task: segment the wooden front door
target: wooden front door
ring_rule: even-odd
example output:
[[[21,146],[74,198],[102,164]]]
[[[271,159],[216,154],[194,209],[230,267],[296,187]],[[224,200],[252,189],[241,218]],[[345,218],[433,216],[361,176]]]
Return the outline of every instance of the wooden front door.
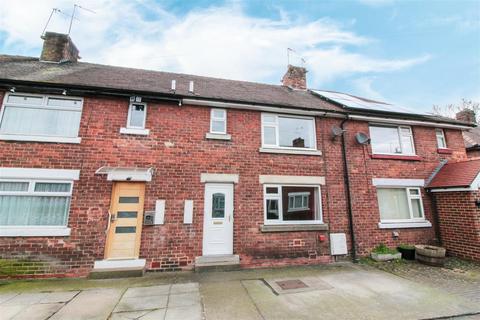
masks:
[[[105,259],[137,259],[139,254],[143,216],[145,185],[143,182],[115,182],[113,186],[110,210],[110,226],[108,232],[105,253]]]

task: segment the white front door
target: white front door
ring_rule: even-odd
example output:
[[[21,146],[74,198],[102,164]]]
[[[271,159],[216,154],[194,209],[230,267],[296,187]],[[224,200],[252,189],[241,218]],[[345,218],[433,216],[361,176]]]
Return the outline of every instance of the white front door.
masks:
[[[233,184],[207,184],[205,186],[205,204],[203,238],[203,255],[226,255],[233,254]]]

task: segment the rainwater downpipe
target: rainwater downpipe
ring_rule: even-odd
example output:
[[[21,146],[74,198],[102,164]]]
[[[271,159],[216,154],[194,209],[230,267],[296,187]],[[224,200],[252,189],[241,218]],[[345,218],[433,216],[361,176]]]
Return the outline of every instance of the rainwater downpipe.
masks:
[[[352,256],[352,260],[355,264],[359,261],[357,260],[356,245],[354,229],[353,216],[351,196],[350,183],[348,166],[347,157],[347,152],[345,134],[344,125],[349,119],[348,114],[345,119],[341,122],[340,127],[344,133],[341,135],[342,153],[343,162],[344,170],[344,182],[346,189],[347,210],[349,221],[349,225],[351,241],[352,246],[351,250]]]

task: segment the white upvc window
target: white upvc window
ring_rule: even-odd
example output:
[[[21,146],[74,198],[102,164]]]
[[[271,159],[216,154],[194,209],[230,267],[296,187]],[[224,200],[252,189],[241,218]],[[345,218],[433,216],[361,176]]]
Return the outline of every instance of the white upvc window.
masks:
[[[213,108],[211,109],[210,124],[210,133],[217,134],[227,134],[227,113],[225,109],[220,109]]]
[[[312,185],[294,185],[264,184],[264,218],[265,224],[323,224],[322,216],[321,199],[320,186]]]
[[[407,126],[371,125],[369,127],[372,150],[373,154],[400,155],[415,155],[415,151],[413,135],[411,127]]]
[[[145,129],[146,122],[147,106],[145,103],[131,103],[129,106],[127,122],[127,128],[130,129]]]
[[[0,179],[0,229],[6,227],[38,227],[67,226],[70,201],[72,193],[73,181],[21,179]]]
[[[422,201],[421,190],[419,187],[377,187],[377,196],[380,214],[380,219],[382,223],[403,222],[410,222],[425,221],[424,210]]]
[[[315,121],[313,117],[307,117],[262,113],[262,148],[274,148],[300,150],[316,150],[316,142]]]
[[[447,147],[445,135],[444,130],[440,128],[436,128],[438,129],[435,129],[437,144],[438,148],[441,149],[446,149]]]
[[[4,98],[2,109],[0,113],[0,139],[7,140],[79,143],[81,139],[78,137],[83,103],[83,98],[60,96],[32,94],[8,93]]]

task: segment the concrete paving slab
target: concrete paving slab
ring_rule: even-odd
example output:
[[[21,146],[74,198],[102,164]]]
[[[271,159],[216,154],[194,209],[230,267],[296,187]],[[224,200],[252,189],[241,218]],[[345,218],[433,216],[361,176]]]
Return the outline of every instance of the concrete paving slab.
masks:
[[[15,305],[25,305],[23,306],[34,304],[39,302],[45,295],[45,293],[23,293],[17,295],[9,300],[2,303],[2,306]]]
[[[158,296],[146,296],[142,297],[122,298],[115,308],[114,312],[129,311],[134,311],[149,310],[163,308],[167,307],[168,295],[160,295]]]
[[[80,293],[71,301],[50,318],[50,320],[62,320],[66,319],[73,320],[106,320],[120,298],[124,290],[120,289],[96,289],[94,290],[85,290]]]
[[[170,291],[172,294],[181,293],[192,292],[197,291],[198,293],[199,288],[199,284],[195,282],[190,282],[192,283],[185,283],[177,284],[173,284]]]
[[[240,281],[224,281],[222,282],[209,282],[201,283],[200,288],[206,318],[210,320],[222,320],[226,319],[247,320],[260,320],[262,319],[251,299]]]
[[[169,291],[170,291],[171,285],[160,285],[160,286],[138,287],[131,288],[127,289],[127,290],[123,296],[125,298],[148,296],[168,295]]]
[[[138,319],[148,313],[150,312],[148,311],[135,311],[133,312],[126,312],[112,313],[111,318],[110,316],[109,320],[127,320]]]
[[[149,312],[142,317],[141,316],[141,320],[164,320],[165,318],[166,310],[168,309],[158,309]],[[178,320],[189,320],[189,318],[178,318]]]
[[[179,307],[192,305],[201,303],[200,302],[200,296],[199,292],[186,292],[188,293],[171,294],[169,297],[168,303],[168,307]]]
[[[5,320],[9,320],[13,319],[13,317],[23,310],[24,310],[25,306],[19,305],[14,305],[12,306],[0,306],[0,314],[2,318],[0,319]]]
[[[331,285],[334,289],[298,293],[276,296],[261,280],[247,280],[242,282],[264,319],[317,319],[321,313],[323,319],[415,319],[447,316],[474,311],[475,307],[466,301],[440,291],[424,287],[415,283],[386,273],[365,272],[353,269],[342,272],[324,272],[317,275],[319,279]]]
[[[42,303],[52,303],[67,302],[73,299],[80,291],[65,291],[61,292],[50,292],[46,294],[45,295],[39,302]]]
[[[45,303],[43,304],[37,304],[31,305],[25,308],[19,313],[12,318],[12,320],[43,320],[47,319],[65,305],[62,303]]]
[[[202,309],[200,304],[194,304],[196,305],[185,306],[187,307],[182,307],[168,308],[166,312],[165,319],[166,320],[176,320],[180,319],[197,320],[201,320],[202,318]],[[228,319],[235,319],[237,318],[231,317]],[[155,318],[151,318],[152,320]]]
[[[17,293],[8,293],[4,294],[0,294],[0,304],[2,304],[2,303],[7,301],[18,295]]]

